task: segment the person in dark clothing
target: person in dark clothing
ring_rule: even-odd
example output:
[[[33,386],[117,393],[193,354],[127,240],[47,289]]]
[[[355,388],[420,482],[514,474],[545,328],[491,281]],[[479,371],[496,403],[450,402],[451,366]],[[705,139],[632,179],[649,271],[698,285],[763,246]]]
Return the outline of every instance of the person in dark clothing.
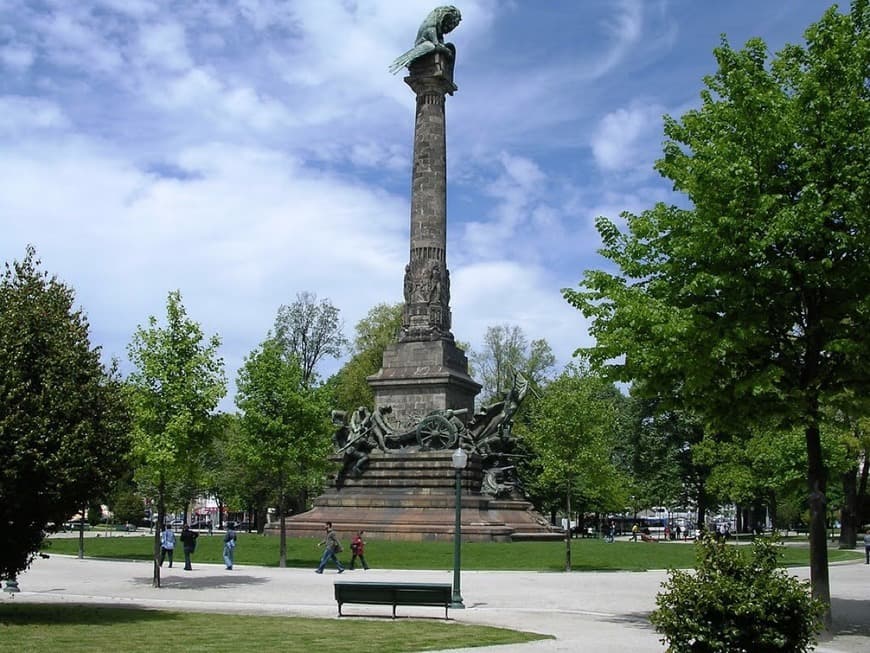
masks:
[[[187,524],[185,524],[180,537],[182,543],[185,561],[184,570],[192,570],[191,561],[191,556],[196,547],[196,541],[198,537],[198,533],[191,530]]]

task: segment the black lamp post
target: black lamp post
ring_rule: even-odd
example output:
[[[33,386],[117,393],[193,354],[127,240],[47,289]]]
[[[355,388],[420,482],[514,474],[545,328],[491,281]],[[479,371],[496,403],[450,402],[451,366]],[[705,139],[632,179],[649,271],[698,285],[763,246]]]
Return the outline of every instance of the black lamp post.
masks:
[[[467,466],[468,454],[460,447],[453,452],[452,461],[455,472],[455,518],[454,541],[454,565],[452,599],[450,607],[454,609],[464,609],[463,601],[460,590],[461,546],[461,482],[462,470]]]

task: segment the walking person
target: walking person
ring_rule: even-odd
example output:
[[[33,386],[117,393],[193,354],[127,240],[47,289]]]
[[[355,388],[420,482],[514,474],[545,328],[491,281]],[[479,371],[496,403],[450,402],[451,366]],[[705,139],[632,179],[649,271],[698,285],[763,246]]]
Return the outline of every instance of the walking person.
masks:
[[[171,524],[166,524],[165,528],[160,537],[161,544],[160,561],[160,566],[162,567],[164,559],[168,557],[169,564],[168,567],[172,569],[175,543],[175,536]]]
[[[359,558],[364,570],[368,570],[369,568],[364,557],[364,551],[365,543],[362,538],[363,532],[361,529],[353,539],[352,538],[351,545],[352,557],[350,565],[350,569],[354,571],[356,559]]]
[[[326,538],[317,545],[320,546],[325,546],[325,549],[315,573],[322,574],[327,563],[331,560],[336,564],[339,574],[343,573],[344,569],[337,557],[336,554],[342,551],[341,545],[333,529],[331,522],[326,522],[325,526],[326,532]]]
[[[185,561],[184,570],[192,570],[191,561],[191,556],[196,547],[196,541],[199,535],[198,533],[191,530],[188,524],[185,523],[180,538],[182,543]]]
[[[870,564],[870,528],[867,528],[863,538],[865,550],[865,564]]]
[[[234,550],[236,546],[237,538],[236,532],[231,525],[228,524],[224,539],[223,559],[227,570],[232,570],[234,562]]]
[[[637,541],[637,539],[639,532],[639,524],[635,523],[632,528],[632,541]]]

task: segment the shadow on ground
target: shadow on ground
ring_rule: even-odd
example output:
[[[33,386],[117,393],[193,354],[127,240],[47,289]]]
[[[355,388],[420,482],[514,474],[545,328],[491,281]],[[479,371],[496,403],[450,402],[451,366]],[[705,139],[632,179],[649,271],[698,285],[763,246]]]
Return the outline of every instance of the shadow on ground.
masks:
[[[125,622],[129,623],[159,621],[169,621],[179,618],[174,613],[157,610],[133,603],[121,606],[117,604],[89,603],[85,605],[71,604],[66,605],[17,602],[15,603],[0,603],[0,625],[47,625],[56,624],[95,625],[111,625]]]
[[[601,619],[601,621],[606,621],[611,623],[628,624],[646,630],[654,630],[649,620],[649,613],[645,612],[631,612],[627,613],[617,614]]]
[[[198,575],[194,574],[182,576],[161,576],[161,588],[172,589],[207,590],[223,588],[234,588],[266,584],[267,579],[231,572],[227,572],[223,574]],[[132,578],[133,582],[139,585],[152,585],[153,576]]]
[[[852,635],[870,637],[870,600],[844,599],[832,598],[831,609],[833,617],[833,636],[846,635]]]

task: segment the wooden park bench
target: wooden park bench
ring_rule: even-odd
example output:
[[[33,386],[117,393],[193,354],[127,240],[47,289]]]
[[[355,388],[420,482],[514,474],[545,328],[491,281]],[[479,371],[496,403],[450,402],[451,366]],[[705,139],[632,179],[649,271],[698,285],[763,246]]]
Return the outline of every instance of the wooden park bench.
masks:
[[[342,607],[343,603],[392,605],[392,617],[396,618],[396,606],[401,605],[430,606],[443,606],[445,610],[445,619],[448,618],[447,611],[452,600],[452,588],[451,584],[431,583],[352,582],[334,582],[335,598],[338,604],[339,617],[343,616]]]

